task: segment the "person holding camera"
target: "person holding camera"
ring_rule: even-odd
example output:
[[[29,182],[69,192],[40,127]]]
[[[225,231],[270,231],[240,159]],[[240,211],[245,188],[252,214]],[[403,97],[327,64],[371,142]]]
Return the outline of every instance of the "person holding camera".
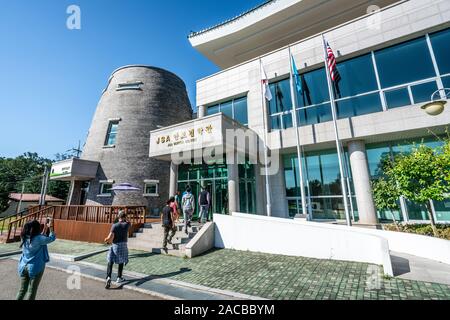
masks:
[[[113,243],[107,255],[107,262],[108,260],[106,283],[105,288],[109,290],[111,283],[112,271],[114,263],[118,265],[118,276],[116,282],[118,285],[125,280],[122,276],[124,264],[125,266],[128,262],[128,249],[127,245],[128,239],[128,234],[130,226],[130,223],[126,221],[126,213],[120,210],[118,215],[119,221],[113,224],[111,230],[109,234],[104,240],[105,243]]]
[[[39,284],[42,278],[45,268],[46,263],[49,262],[49,255],[47,245],[56,240],[56,237],[53,228],[53,223],[52,219],[48,218],[42,232],[40,232],[41,226],[40,222],[36,220],[29,221],[24,226],[21,233],[21,242],[22,254],[19,261],[18,268],[18,273],[20,277],[20,288],[16,298],[18,300],[24,300],[25,298],[29,300],[35,300]]]

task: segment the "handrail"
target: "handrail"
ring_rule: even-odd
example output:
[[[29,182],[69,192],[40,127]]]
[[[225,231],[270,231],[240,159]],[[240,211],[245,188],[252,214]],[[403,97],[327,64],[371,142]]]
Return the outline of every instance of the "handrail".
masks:
[[[128,221],[132,224],[143,224],[145,221],[146,206],[49,206],[42,209],[11,221],[8,226],[8,233],[6,241],[15,240],[17,236],[17,231],[27,222],[34,219],[39,221],[42,223],[44,217],[51,217],[56,220],[64,220],[79,221],[91,223],[113,223],[118,217],[119,210],[124,210],[127,214]]]
[[[31,206],[17,213],[12,214],[6,217],[4,217],[0,218],[1,227],[0,228],[0,235],[2,235],[4,230],[6,221],[9,220],[8,224],[12,222],[11,221],[14,217],[16,220],[26,215],[32,213],[37,208],[38,211],[42,209],[43,206],[39,205],[34,205],[36,206]]]

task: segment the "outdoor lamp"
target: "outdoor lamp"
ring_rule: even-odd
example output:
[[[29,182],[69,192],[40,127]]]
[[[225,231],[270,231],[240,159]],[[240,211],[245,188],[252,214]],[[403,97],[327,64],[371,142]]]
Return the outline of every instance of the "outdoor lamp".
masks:
[[[431,102],[427,103],[421,107],[427,114],[432,116],[436,116],[442,113],[447,102],[446,100],[441,99],[444,95],[446,99],[450,99],[450,89],[448,88],[443,88],[445,89],[440,89],[435,91],[431,96]],[[441,92],[443,92],[443,96],[440,95]]]

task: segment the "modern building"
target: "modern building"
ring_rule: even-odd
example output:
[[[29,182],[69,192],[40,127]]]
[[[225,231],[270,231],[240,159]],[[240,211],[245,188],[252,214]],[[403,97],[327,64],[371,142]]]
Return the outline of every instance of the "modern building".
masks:
[[[53,164],[50,179],[71,181],[68,205],[109,205],[146,206],[149,211],[160,208],[169,191],[169,163],[148,158],[149,132],[157,128],[192,119],[192,111],[184,82],[176,75],[160,68],[138,65],[120,67],[113,72],[97,106],[82,154],[81,159],[70,159]],[[122,183],[128,183],[141,190],[132,192],[110,191],[113,186]]]
[[[341,220],[345,218],[336,146],[324,60],[323,34],[337,57],[337,67],[341,76],[337,98],[337,127],[343,146],[351,196],[351,207],[354,218],[364,225],[394,218],[405,221],[422,221],[427,219],[426,209],[404,198],[399,199],[401,210],[392,213],[375,209],[370,181],[380,175],[380,165],[384,157],[390,157],[399,152],[408,152],[416,142],[437,147],[450,122],[450,106],[437,116],[429,116],[420,107],[434,98],[447,99],[445,88],[450,88],[450,2],[446,0],[381,0],[377,1],[351,0],[312,1],[306,0],[272,0],[220,24],[189,35],[191,45],[222,70],[197,81],[197,118],[151,130],[149,144],[150,158],[170,163],[169,195],[189,184],[197,192],[200,185],[205,183],[211,192],[215,214],[236,211],[265,215],[267,199],[264,153],[256,152],[240,141],[235,149],[226,147],[236,143],[226,137],[230,131],[237,130],[237,137],[266,142],[272,164],[280,167],[267,177],[272,216],[287,218],[302,214],[297,153],[296,129],[299,135],[304,167],[304,182],[311,198],[312,218],[316,220]],[[303,85],[302,95],[298,96],[295,116],[292,107],[289,51],[293,54]],[[432,203],[435,217],[438,222],[450,221],[450,200]],[[273,99],[267,102],[262,93],[260,64],[268,76]],[[214,150],[213,161],[201,160],[201,155]],[[236,154],[246,161],[229,161]],[[293,116],[297,118],[298,127],[293,128]]]

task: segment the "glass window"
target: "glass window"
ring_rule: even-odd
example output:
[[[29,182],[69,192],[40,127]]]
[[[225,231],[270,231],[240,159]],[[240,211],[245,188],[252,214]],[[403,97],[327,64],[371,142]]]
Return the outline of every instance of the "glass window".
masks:
[[[281,121],[279,116],[277,115],[270,117],[270,121],[271,129],[273,130],[277,130],[281,129]]]
[[[437,85],[436,81],[431,81],[433,82],[430,82],[413,86],[411,88],[414,100],[414,103],[418,103],[430,101],[431,99],[432,94],[437,90]]]
[[[443,77],[442,79],[444,88],[446,88],[450,89],[450,76],[446,76],[448,77]]]
[[[303,89],[303,95],[298,95],[298,107],[319,104],[326,101],[329,101],[329,96],[327,80],[325,71],[324,67],[316,70],[308,72],[302,75],[301,74]]]
[[[113,186],[113,184],[111,183],[100,183],[100,195],[111,195],[111,190]]]
[[[323,152],[308,154],[306,157],[307,169],[307,173],[310,185],[310,191],[312,196],[337,195],[341,195],[340,176],[337,154],[333,151],[321,151]]]
[[[387,103],[388,108],[395,108],[410,105],[411,103],[409,93],[407,88],[403,88],[399,89],[385,92],[386,103]]]
[[[145,183],[145,195],[148,196],[158,196],[158,182],[147,182],[149,183]]]
[[[248,121],[247,100],[247,96],[240,98],[224,102],[208,107],[208,115],[215,114],[221,112],[225,115],[241,123],[242,124],[247,125]]]
[[[220,112],[219,105],[215,105],[208,107],[207,115],[208,114],[209,115],[215,114]]]
[[[381,86],[385,88],[397,85],[411,82],[436,76],[433,66],[429,50],[424,36],[420,38],[374,52],[380,77]]]
[[[234,100],[233,105],[234,103],[234,119],[241,123],[242,124],[246,125],[248,122],[247,102],[247,97],[245,97],[238,99]]]
[[[289,199],[288,202],[288,209],[289,217],[295,217],[298,213],[298,204],[296,199]],[[301,208],[300,209],[301,211]]]
[[[142,90],[141,87],[141,85],[144,83],[140,81],[136,81],[138,82],[121,83],[117,85],[116,91],[131,90]]]
[[[282,114],[283,122],[283,123],[284,129],[285,129],[293,127],[292,113]]]
[[[374,93],[367,95],[361,96],[339,101],[337,103],[337,112],[338,118],[345,118],[360,115],[382,111],[381,101],[378,93]]]
[[[327,197],[325,198],[312,198],[311,201],[313,219],[345,219],[345,211],[343,203],[343,197]]]
[[[450,221],[450,199],[447,199],[443,201],[435,201],[433,202],[435,210],[436,216],[437,221]]]
[[[345,97],[352,96],[363,93],[373,91],[378,89],[371,54],[368,54],[339,63],[337,67],[341,76],[341,81],[339,81],[339,86],[341,97]]]
[[[233,118],[232,105],[232,101],[228,101],[220,104],[220,112],[221,112],[225,115],[231,118]]]
[[[368,161],[369,169],[372,178],[377,177],[382,174],[382,164],[383,160],[390,159],[390,148],[388,144],[384,144],[382,145],[376,145],[367,147],[366,152]]]
[[[281,81],[269,84],[273,99],[269,101],[269,110],[270,114],[273,114],[281,112],[290,110],[292,108],[292,104],[290,90],[290,79],[286,79]]]
[[[117,133],[119,122],[117,121],[111,121],[109,124],[107,133],[105,141],[105,146],[114,146],[116,142]]]
[[[440,73],[441,74],[445,74],[450,73],[450,61],[449,57],[450,47],[450,28],[430,35],[431,42]]]

